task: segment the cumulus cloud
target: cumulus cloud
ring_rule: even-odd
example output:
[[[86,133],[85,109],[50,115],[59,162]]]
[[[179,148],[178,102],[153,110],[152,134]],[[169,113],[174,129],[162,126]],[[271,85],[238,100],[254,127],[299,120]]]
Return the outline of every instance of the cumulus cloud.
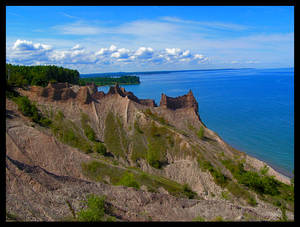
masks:
[[[54,49],[49,45],[37,43],[33,43],[32,41],[22,40],[18,40],[7,49],[7,60],[11,63],[26,63],[27,65],[44,64],[55,64],[67,66],[74,65],[74,66],[91,65],[107,66],[108,65],[116,66],[119,64],[146,65],[150,67],[152,65],[160,65],[176,63],[187,64],[191,63],[195,64],[199,64],[206,59],[203,55],[197,53],[193,54],[190,50],[183,50],[179,48],[167,48],[160,50],[155,50],[152,48],[143,46],[136,49],[119,48],[114,45],[107,47],[101,47],[95,50],[88,50],[84,47],[78,44],[68,49]]]
[[[143,59],[148,59],[152,58],[154,54],[154,50],[150,47],[141,47],[134,53],[134,57],[136,58]]]
[[[13,50],[24,51],[38,51],[42,50],[47,51],[51,49],[51,46],[43,44],[38,43],[34,44],[31,41],[21,40],[18,39],[14,44],[12,48]]]

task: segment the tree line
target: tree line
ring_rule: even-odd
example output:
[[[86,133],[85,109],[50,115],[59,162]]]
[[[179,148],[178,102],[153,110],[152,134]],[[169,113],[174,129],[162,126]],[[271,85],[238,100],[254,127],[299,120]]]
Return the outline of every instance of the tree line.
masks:
[[[22,87],[30,85],[34,85],[46,87],[49,82],[67,82],[73,84],[79,84],[79,79],[80,75],[78,71],[76,70],[69,69],[52,65],[44,66],[28,66],[18,65],[6,64],[6,77],[7,85],[10,86]]]
[[[94,77],[84,78],[80,78],[80,85],[86,85],[84,84],[93,82],[98,86],[108,85],[112,85],[116,83],[121,84],[139,84],[140,82],[139,77],[135,76],[123,76],[119,77]]]

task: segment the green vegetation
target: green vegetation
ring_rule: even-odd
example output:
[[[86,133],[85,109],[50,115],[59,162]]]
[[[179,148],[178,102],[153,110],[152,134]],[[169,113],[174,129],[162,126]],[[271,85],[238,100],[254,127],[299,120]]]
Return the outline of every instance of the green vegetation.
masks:
[[[159,169],[163,167],[164,163],[166,163],[166,160],[164,156],[165,154],[168,143],[168,140],[166,139],[167,135],[168,137],[169,131],[167,128],[163,127],[158,127],[153,121],[152,123],[146,132],[148,144],[147,154],[146,159],[149,164],[153,167]]]
[[[16,215],[11,213],[11,212],[6,211],[6,219],[7,221],[16,222],[21,222],[22,221],[21,218]]]
[[[105,156],[106,154],[107,156],[106,148],[104,144],[100,142],[95,142],[94,147],[94,151],[100,154]]]
[[[85,175],[89,178],[96,181],[104,182],[108,176],[112,185],[122,185],[130,187],[140,188],[141,185],[145,185],[148,189],[148,191],[155,192],[161,187],[168,191],[172,195],[178,197],[188,198],[193,196],[193,198],[198,198],[197,194],[195,193],[188,187],[166,178],[159,176],[149,174],[142,171],[138,169],[128,168],[127,170],[121,168],[97,161],[90,161],[92,162],[82,163],[81,165],[84,176]]]
[[[262,175],[266,175],[269,169],[269,166],[268,168],[265,164],[264,167],[261,168],[260,173]]]
[[[127,138],[126,133],[121,122],[121,121],[118,116],[114,116],[114,115],[111,111],[107,116],[105,122],[104,141],[109,151],[113,153],[115,155],[119,157],[124,157],[127,152],[128,148],[128,143],[129,143]]]
[[[164,125],[166,125],[170,126],[168,122],[162,117],[161,117],[154,113],[149,109],[149,108],[145,110],[144,113],[144,114],[154,120],[159,122],[160,123]]]
[[[79,80],[81,85],[86,85],[84,84],[94,82],[96,86],[112,85],[116,83],[121,84],[139,84],[140,82],[139,77],[135,76],[123,76],[119,77],[96,77],[80,78],[80,80]]]
[[[54,135],[62,142],[79,149],[85,152],[85,153],[89,153],[93,152],[93,148],[90,142],[81,135],[80,130],[73,122],[65,118],[62,112],[58,111],[56,115],[54,117],[53,121],[51,125],[51,129]]]
[[[227,191],[222,191],[221,194],[222,198],[226,200],[229,200],[230,199],[230,195],[229,194]]]
[[[248,203],[249,205],[254,206],[258,203],[256,201],[253,197],[248,190],[246,190],[238,184],[222,174],[220,170],[215,169],[210,162],[205,160],[202,155],[199,154],[198,162],[199,166],[202,170],[203,171],[209,171],[212,175],[214,178],[215,182],[219,185],[224,188],[227,188],[228,191],[236,197],[245,199]],[[229,198],[229,197],[228,193],[223,193],[222,195],[225,199]]]
[[[18,106],[18,110],[22,112],[23,115],[28,117],[34,122],[44,127],[48,127],[52,124],[51,120],[43,116],[41,112],[38,109],[35,104],[30,101],[27,96],[16,96],[18,97],[13,97],[12,99]]]
[[[203,217],[199,216],[195,218],[191,221],[198,222],[205,222],[205,219]]]
[[[204,128],[202,125],[197,133],[197,135],[199,139],[203,139],[204,135]]]
[[[79,73],[77,70],[73,70],[61,67],[53,66],[23,66],[8,64],[6,64],[6,71],[7,85],[11,86],[22,87],[29,85],[47,86],[48,82],[68,82],[72,84],[79,84]]]
[[[226,221],[222,218],[224,217],[218,216],[217,216],[211,221],[216,222],[221,222]]]
[[[94,142],[95,140],[96,142],[96,135],[94,131],[89,124],[88,124],[90,120],[87,114],[83,113],[81,113],[81,124],[84,131],[85,135],[89,140]]]
[[[251,171],[245,171],[243,162],[235,163],[231,160],[223,160],[222,162],[225,167],[230,170],[233,176],[237,179],[238,183],[246,187],[251,189],[260,195],[260,198],[270,202],[280,207],[285,204],[289,206],[289,209],[293,209],[294,204],[294,189],[293,185],[287,185],[276,180],[273,176],[269,176],[265,175],[267,172],[268,168],[264,167],[259,173]],[[256,205],[256,202],[254,198],[249,197],[247,201],[251,205]]]
[[[189,186],[188,184],[184,184],[183,187],[183,192],[186,196],[187,198],[192,199],[196,198],[197,197],[197,193],[196,193],[193,191],[192,190]]]
[[[223,160],[222,163],[230,170],[233,175],[238,181],[239,183],[248,187],[261,194],[278,195],[279,193],[278,187],[280,183],[280,182],[276,180],[272,177],[264,175],[259,175],[257,172],[249,171],[244,170],[244,168],[243,163],[234,164],[233,161],[229,160]],[[260,172],[266,173],[266,169],[262,169],[264,170]]]
[[[209,171],[210,173],[213,177],[216,183],[222,187],[225,187],[227,184],[229,180],[226,176],[222,174],[222,172],[214,167],[213,166],[210,162],[206,160],[200,155],[198,156],[201,156],[197,159],[199,166],[202,170],[203,171]]]
[[[131,173],[127,171],[127,172],[124,173],[122,177],[118,183],[120,185],[126,186],[129,187],[133,187],[139,189],[140,187],[140,186],[136,180],[135,181],[133,173]]]
[[[86,208],[81,210],[77,213],[77,220],[81,222],[99,222],[108,221],[112,221],[116,218],[110,216],[107,214],[107,210],[105,207],[105,198],[106,197],[102,196],[101,197],[91,194],[87,196],[87,200],[85,201],[84,201]]]

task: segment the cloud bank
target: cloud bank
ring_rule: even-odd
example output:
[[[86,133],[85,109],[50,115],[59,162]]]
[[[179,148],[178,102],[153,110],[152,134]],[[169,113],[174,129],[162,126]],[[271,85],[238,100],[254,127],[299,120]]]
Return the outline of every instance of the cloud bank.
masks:
[[[63,65],[61,66],[73,65],[72,69],[84,65],[93,65],[104,66],[111,65],[115,66],[125,64],[130,64],[134,66],[145,64],[152,65],[182,64],[187,64],[200,65],[209,59],[200,53],[193,53],[189,50],[184,50],[175,47],[158,50],[151,47],[145,47],[143,46],[136,49],[128,49],[123,47],[119,48],[114,45],[107,47],[102,47],[96,48],[92,51],[78,44],[74,45],[72,48],[64,49],[56,49],[49,45],[38,43],[34,43],[31,41],[18,39],[12,46],[7,48],[7,62],[14,64],[22,64],[29,65],[46,64]]]

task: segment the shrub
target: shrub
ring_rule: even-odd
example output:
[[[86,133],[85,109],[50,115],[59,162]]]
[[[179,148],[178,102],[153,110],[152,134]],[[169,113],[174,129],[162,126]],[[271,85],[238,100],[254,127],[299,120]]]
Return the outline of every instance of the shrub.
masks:
[[[201,139],[204,137],[204,128],[202,125],[197,133],[198,138]]]
[[[269,166],[268,168],[265,164],[264,167],[261,168],[260,172],[262,175],[266,175],[269,169]]]
[[[95,222],[104,221],[105,209],[104,204],[105,206],[105,197],[100,197],[92,194],[87,196],[87,201],[85,201],[87,208],[85,209],[83,209],[77,213],[77,217],[78,221],[85,222]]]
[[[51,125],[51,120],[43,116],[42,115],[39,111],[35,104],[31,103],[27,96],[18,96],[13,98],[13,102],[14,100],[18,106],[19,111],[21,111],[23,115],[28,117],[34,122],[44,127],[47,127]]]
[[[104,144],[100,142],[99,143],[95,143],[95,144],[94,148],[97,153],[104,155],[106,154],[106,148]]]
[[[85,125],[84,128],[84,132],[87,138],[91,141],[95,141],[96,138],[95,133],[92,128],[88,125]]]
[[[183,193],[186,197],[190,199],[194,199],[197,195],[198,194],[193,191],[192,190],[189,186],[188,184],[184,184],[183,187]]]
[[[205,222],[205,219],[203,217],[199,216],[195,218],[191,221],[200,222]]]
[[[257,204],[257,200],[256,202],[255,198],[251,197],[249,197],[247,201],[249,205],[254,206],[258,205]]]
[[[133,187],[139,189],[140,187],[138,183],[134,178],[134,177],[133,173],[127,172],[126,171],[120,180],[118,184],[121,185],[129,187]]]
[[[146,159],[149,164],[153,167],[159,169],[162,167],[162,163],[161,165],[159,151],[155,150],[153,146],[153,144],[149,143],[147,153]]]
[[[137,132],[141,134],[143,134],[143,131],[141,130],[137,121],[134,122],[134,127]]]

